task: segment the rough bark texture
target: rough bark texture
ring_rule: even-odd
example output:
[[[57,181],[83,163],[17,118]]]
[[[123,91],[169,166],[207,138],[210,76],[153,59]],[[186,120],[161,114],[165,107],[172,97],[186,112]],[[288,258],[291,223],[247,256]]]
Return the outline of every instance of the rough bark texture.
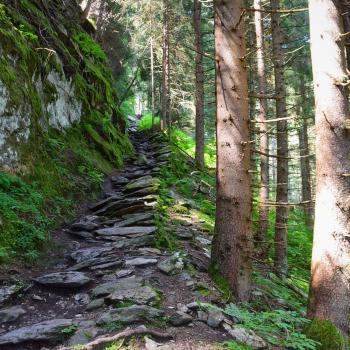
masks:
[[[249,172],[250,158],[247,72],[244,58],[246,52],[244,22],[239,18],[245,3],[240,0],[221,1],[217,0],[214,4],[215,10],[215,44],[217,107],[217,192],[216,233],[213,244],[213,265],[217,266],[219,271],[228,281],[236,298],[241,301],[249,299],[249,295],[251,280],[252,232],[251,217],[251,184]]]
[[[168,0],[163,0],[164,11],[163,18],[163,46],[162,69],[162,81],[161,104],[161,129],[164,130],[167,126],[167,118],[168,96],[168,39]]]
[[[288,272],[287,247],[288,246],[287,233],[288,210],[286,204],[288,200],[288,141],[287,120],[279,120],[277,123],[277,165],[276,208],[275,235],[275,259],[274,261],[276,270],[280,277],[285,278]],[[276,100],[276,118],[287,118],[286,101],[286,95],[284,77],[284,62],[282,48],[283,40],[280,25],[280,15],[277,11],[279,10],[280,6],[279,0],[271,0],[272,18],[272,35],[273,59],[275,78],[275,93],[278,98]]]
[[[345,0],[341,1],[341,7],[343,22],[343,29],[344,33],[349,33],[350,31],[350,4],[349,0]],[[348,35],[345,39],[346,58],[347,66],[347,67],[350,71],[350,36]]]
[[[316,106],[316,194],[314,240],[312,256],[311,279],[308,313],[309,318],[329,319],[339,328],[346,339],[348,333],[350,297],[349,274],[350,259],[349,248],[350,179],[349,175],[350,171],[349,159],[350,149],[349,120],[348,89],[340,84],[347,80],[344,43],[337,40],[343,29],[340,6],[339,2],[330,0],[310,0],[309,4],[311,35],[311,46]]]
[[[152,129],[154,128],[155,110],[155,99],[154,80],[154,54],[153,41],[153,37],[151,37],[150,43],[150,47],[151,65],[151,100],[152,118]],[[151,27],[152,25],[152,20],[151,22]]]
[[[308,126],[307,119],[305,119],[305,115],[303,112],[305,109],[305,103],[308,103],[305,99],[305,85],[304,76],[301,74],[300,81],[301,107],[301,117],[303,117],[300,128],[299,127],[298,132],[300,155],[300,163],[302,186],[302,198],[305,216],[306,223],[309,227],[313,227],[313,212],[314,210],[312,201],[311,178],[310,156],[309,152],[308,130]]]
[[[261,242],[266,242],[268,223],[269,208],[267,204],[269,200],[269,161],[268,156],[269,150],[268,129],[268,125],[266,122],[268,115],[267,100],[261,97],[259,100],[259,118],[258,116],[260,135],[260,182],[259,205],[259,218],[257,230],[257,240]],[[264,31],[261,11],[255,11],[254,16],[255,29],[256,33],[257,57],[257,72],[259,88],[259,93],[262,95],[266,95],[267,84],[266,79],[265,56]],[[254,0],[254,8],[261,10],[261,0]],[[260,248],[263,255],[265,255],[263,251],[267,247],[263,243]]]
[[[195,158],[196,162],[200,167],[204,167],[204,76],[202,48],[202,41],[201,18],[201,4],[200,0],[194,0],[194,18],[195,40],[196,56],[195,60],[196,66],[196,147]]]

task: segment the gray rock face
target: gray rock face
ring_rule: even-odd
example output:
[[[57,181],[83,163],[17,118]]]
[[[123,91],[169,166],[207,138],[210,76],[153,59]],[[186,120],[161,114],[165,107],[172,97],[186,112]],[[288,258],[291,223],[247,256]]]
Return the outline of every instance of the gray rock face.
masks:
[[[148,235],[154,233],[158,229],[154,226],[149,227],[141,226],[136,226],[134,227],[114,227],[101,229],[96,231],[96,234],[104,236],[113,236],[136,237]]]
[[[90,311],[95,310],[103,306],[104,304],[104,298],[102,298],[93,300],[87,305],[86,310],[86,311]]]
[[[127,185],[125,187],[125,191],[131,191],[145,188],[152,187],[157,187],[159,184],[159,180],[149,175],[143,177],[131,182]]]
[[[62,332],[65,328],[73,325],[73,320],[69,319],[56,319],[52,320],[17,329],[0,336],[0,345],[17,344],[24,342],[33,341],[49,341],[54,343],[62,339]]]
[[[232,327],[225,323],[223,325],[224,328],[234,340],[240,343],[248,345],[254,348],[255,349],[265,349],[268,347],[267,346],[266,342],[252,331],[249,331],[241,327],[235,326]]]
[[[64,288],[78,288],[88,284],[91,280],[85,273],[79,272],[67,271],[69,272],[63,272],[53,273],[36,278],[35,281],[38,283],[46,286]]]
[[[120,249],[125,248],[123,249],[131,248],[129,249],[134,248],[152,245],[154,244],[155,239],[154,235],[149,235],[145,236],[127,239],[122,239],[118,236],[117,243],[113,246],[116,248]]]
[[[210,327],[215,328],[219,327],[219,326],[224,319],[225,317],[223,313],[219,310],[216,309],[212,307],[211,306],[208,310],[208,316],[207,323]]]
[[[178,311],[170,317],[170,323],[174,326],[176,327],[186,325],[192,322],[193,320],[192,316],[191,316],[188,314],[181,311]]]
[[[17,293],[23,288],[17,285],[10,285],[12,286],[7,286],[0,288],[0,305],[4,303]]]
[[[158,260],[153,258],[145,258],[137,257],[139,258],[129,259],[131,260],[126,260],[125,265],[128,266],[145,266],[157,264]]]
[[[163,311],[150,306],[142,305],[134,305],[129,307],[121,308],[109,311],[101,315],[96,324],[103,324],[111,322],[116,322],[124,324],[128,324],[136,322],[153,321],[157,318],[163,315]]]
[[[70,268],[71,271],[75,271],[87,268],[91,268],[92,270],[96,269],[94,267],[108,264],[112,263],[113,264],[109,266],[120,266],[122,265],[122,261],[116,259],[116,257],[112,256],[107,256],[109,257],[95,258],[84,260]],[[96,268],[99,269],[99,267]]]
[[[173,275],[182,271],[184,264],[182,257],[181,257],[179,251],[171,256],[164,260],[158,263],[158,268],[163,272],[169,275]]]
[[[21,316],[25,314],[26,312],[22,307],[18,306],[13,306],[13,307],[2,309],[0,311],[0,324],[10,322],[12,322],[16,320]]]
[[[149,213],[144,213],[146,214],[138,214],[116,223],[114,226],[117,227],[123,227],[130,226],[137,223],[143,222],[147,220],[149,220],[153,218],[153,214]]]

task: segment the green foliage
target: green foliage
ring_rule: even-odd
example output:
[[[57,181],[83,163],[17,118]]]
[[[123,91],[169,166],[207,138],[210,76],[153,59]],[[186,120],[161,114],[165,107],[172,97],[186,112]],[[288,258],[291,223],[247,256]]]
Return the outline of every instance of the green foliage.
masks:
[[[105,62],[107,58],[105,53],[101,47],[97,43],[97,42],[92,39],[91,36],[86,33],[82,32],[81,32],[74,35],[73,39],[79,46],[84,55],[89,56],[98,60]]]
[[[225,341],[227,342],[223,342],[222,344],[225,349],[232,350],[253,350],[253,348],[252,347],[248,345],[240,344],[234,341]]]
[[[320,344],[315,348],[318,350],[344,350],[344,340],[340,333],[336,327],[332,322],[328,320],[324,320],[314,319],[306,326],[304,332],[308,338],[312,339]]]
[[[279,310],[280,309],[270,311],[256,312],[249,309],[249,305],[245,308],[239,308],[233,304],[228,304],[224,310],[226,314],[239,320],[244,328],[251,330],[257,333],[270,343],[276,346],[280,346],[284,348],[300,350],[316,350],[317,342],[305,336],[300,330],[310,321],[302,317],[301,317],[299,313],[293,311]]]
[[[64,337],[68,337],[67,338],[73,335],[74,335],[78,328],[78,326],[73,324],[73,325],[67,327],[62,330],[62,335],[63,333]]]
[[[148,130],[152,129],[152,114],[150,113],[145,113],[139,122],[138,125],[138,130],[142,131],[144,130]],[[160,124],[160,120],[159,116],[154,116],[154,125],[158,125]]]

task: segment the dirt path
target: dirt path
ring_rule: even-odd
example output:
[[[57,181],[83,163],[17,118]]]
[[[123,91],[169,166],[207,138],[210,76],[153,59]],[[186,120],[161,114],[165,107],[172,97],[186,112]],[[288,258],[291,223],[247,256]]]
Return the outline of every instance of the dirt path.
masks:
[[[175,252],[169,252],[155,248],[157,237],[157,228],[156,224],[158,176],[161,167],[166,165],[171,150],[159,135],[149,136],[135,132],[135,128],[131,128],[131,136],[136,149],[137,159],[127,161],[124,170],[111,177],[106,184],[103,198],[90,206],[88,210],[69,227],[66,233],[66,255],[54,266],[19,277],[18,283],[5,282],[0,288],[0,349],[13,350],[53,349],[62,344],[74,345],[86,343],[99,336],[142,324],[155,329],[167,330],[175,338],[166,344],[156,344],[150,340],[138,342],[133,348],[145,349],[215,349],[218,342],[228,339],[227,334],[222,327],[223,315],[215,309],[205,310],[198,307],[198,301],[209,303],[219,302],[220,296],[207,275],[208,256],[210,241],[202,231],[200,219],[183,214],[174,214],[176,225],[168,223],[169,228],[179,241],[179,249]]]

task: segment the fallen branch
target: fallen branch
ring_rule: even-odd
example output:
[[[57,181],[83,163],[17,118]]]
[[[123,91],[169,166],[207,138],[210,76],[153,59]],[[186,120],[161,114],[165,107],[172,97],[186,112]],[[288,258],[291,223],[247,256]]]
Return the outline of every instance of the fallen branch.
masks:
[[[101,347],[119,340],[129,338],[133,336],[140,336],[149,335],[159,339],[168,340],[172,339],[172,335],[168,333],[158,331],[145,328],[147,327],[140,327],[133,329],[128,329],[126,330],[111,336],[100,337],[93,341],[79,347],[79,350],[96,350],[101,348]],[[57,350],[76,350],[76,347],[64,347]]]

